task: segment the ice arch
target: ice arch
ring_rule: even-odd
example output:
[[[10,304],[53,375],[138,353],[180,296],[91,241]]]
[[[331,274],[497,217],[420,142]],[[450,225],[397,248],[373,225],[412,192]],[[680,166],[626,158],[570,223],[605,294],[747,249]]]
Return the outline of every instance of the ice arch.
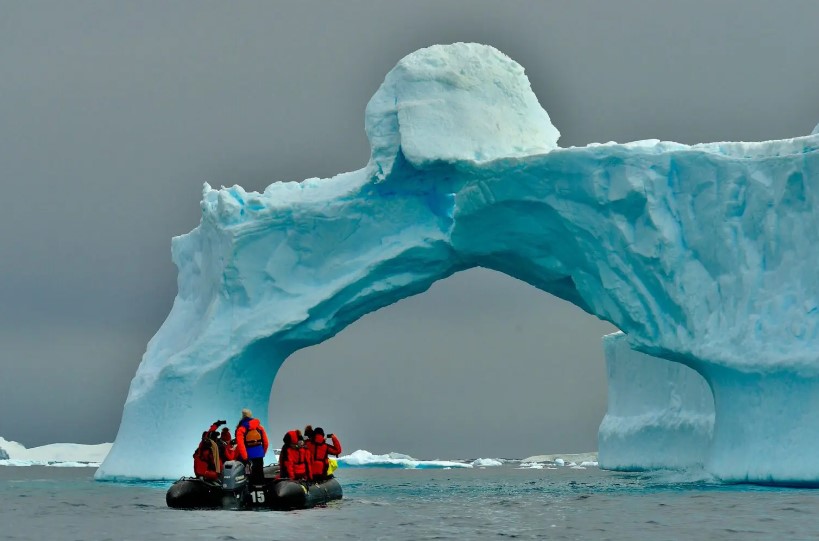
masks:
[[[715,394],[715,428],[707,466],[724,479],[785,482],[819,478],[819,458],[808,458],[795,467],[789,459],[793,450],[810,450],[819,440],[819,428],[810,420],[819,410],[816,390],[819,308],[814,265],[819,247],[819,217],[813,212],[819,175],[819,136],[760,143],[717,143],[691,146],[655,141],[558,149],[558,133],[534,96],[521,67],[491,47],[473,44],[430,47],[407,56],[391,71],[367,107],[365,125],[373,152],[366,168],[329,179],[273,184],[261,194],[235,187],[203,191],[201,223],[194,231],[173,240],[173,258],[179,269],[178,294],[168,318],[151,341],[130,389],[116,442],[97,477],[176,477],[190,469],[189,445],[205,422],[246,405],[265,412],[270,386],[281,363],[293,351],[328,338],[365,313],[425,290],[435,281],[476,265],[501,271],[573,303],[625,331],[632,347],[689,365],[705,377]]]

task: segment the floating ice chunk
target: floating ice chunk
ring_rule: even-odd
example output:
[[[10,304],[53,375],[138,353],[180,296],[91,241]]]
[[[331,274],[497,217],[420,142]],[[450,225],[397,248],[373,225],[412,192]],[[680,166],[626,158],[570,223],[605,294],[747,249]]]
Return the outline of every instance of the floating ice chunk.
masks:
[[[480,458],[473,461],[472,464],[473,467],[487,467],[502,466],[503,462],[497,459],[488,459]]]
[[[14,459],[5,459],[0,461],[0,466],[5,466],[26,467],[36,465],[32,461],[28,460]]]
[[[442,460],[418,460],[408,455],[397,453],[392,453],[381,455],[375,455],[365,450],[357,450],[349,455],[338,457],[338,463],[340,467],[396,468],[417,469],[469,468],[473,468],[472,464],[454,461]]]
[[[586,461],[598,461],[598,454],[595,452],[587,452],[585,453],[561,453],[538,455],[532,456],[522,459],[522,462],[539,462],[543,463],[550,462],[554,462],[559,458],[565,461],[575,462],[578,463]]]

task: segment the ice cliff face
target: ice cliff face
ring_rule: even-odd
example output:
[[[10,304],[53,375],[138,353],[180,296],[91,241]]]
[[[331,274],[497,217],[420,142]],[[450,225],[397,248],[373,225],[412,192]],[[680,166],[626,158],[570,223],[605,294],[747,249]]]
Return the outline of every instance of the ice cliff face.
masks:
[[[713,434],[714,418],[714,401],[710,388],[701,375],[685,365],[650,356],[631,349],[624,333],[616,333],[603,337],[608,383],[608,408],[599,430],[599,465],[606,469],[629,471],[641,470],[703,468],[706,462]]]
[[[179,269],[178,294],[168,318],[151,342],[131,386],[116,443],[97,475],[103,477],[174,478],[190,470],[192,446],[207,423],[248,405],[258,413],[267,411],[269,389],[280,365],[293,351],[326,340],[363,315],[415,293],[458,271],[481,265],[512,275],[610,322],[626,333],[630,347],[687,365],[701,374],[714,393],[715,422],[705,466],[724,479],[770,482],[819,480],[819,458],[794,467],[784,456],[819,443],[819,426],[811,422],[817,411],[819,295],[814,268],[819,242],[819,217],[813,212],[819,175],[819,136],[758,143],[719,143],[689,146],[656,140],[562,149],[556,147],[558,133],[534,96],[521,67],[491,47],[469,44],[431,47],[407,56],[388,76],[367,107],[366,126],[373,153],[366,168],[332,178],[273,184],[261,194],[235,187],[203,191],[201,224],[192,233],[173,239],[173,258]]]

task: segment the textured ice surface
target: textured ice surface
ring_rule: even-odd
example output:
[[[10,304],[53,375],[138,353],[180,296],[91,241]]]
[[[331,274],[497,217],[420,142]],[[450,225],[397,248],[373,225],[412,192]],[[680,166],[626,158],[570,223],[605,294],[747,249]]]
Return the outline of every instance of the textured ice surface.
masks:
[[[814,211],[819,170],[819,135],[757,143],[715,143],[690,146],[654,140],[571,148],[555,148],[558,134],[532,93],[522,68],[490,46],[455,44],[414,52],[391,71],[367,107],[366,127],[373,153],[366,168],[331,178],[272,184],[261,195],[238,187],[203,190],[201,225],[173,241],[172,254],[179,271],[178,294],[168,318],[151,341],[132,382],[115,444],[97,477],[175,478],[189,472],[192,448],[212,419],[237,416],[242,407],[251,407],[264,420],[271,386],[279,366],[292,352],[328,339],[365,314],[419,292],[455,272],[478,266],[498,270],[573,303],[625,331],[630,347],[694,367],[709,383],[715,395],[715,426],[707,468],[727,480],[773,481],[819,480],[819,454],[807,452],[819,444],[818,399],[819,291],[815,266],[819,249],[819,215]],[[808,456],[796,466],[783,456]]]
[[[647,355],[631,349],[623,332],[603,337],[608,380],[608,408],[599,430],[599,463],[602,468],[629,471],[649,469],[678,469],[704,466],[712,437],[714,422],[714,406],[712,393],[703,377],[688,366]]]
[[[433,163],[466,160],[481,163],[501,157],[523,157],[556,149],[559,133],[537,101],[522,67],[511,59],[483,45],[461,43],[448,46],[436,45],[416,52],[402,59],[386,77],[384,82],[367,105],[365,116],[366,131],[371,144],[371,166],[378,178],[383,179],[391,172],[396,159],[401,156],[418,169]]]

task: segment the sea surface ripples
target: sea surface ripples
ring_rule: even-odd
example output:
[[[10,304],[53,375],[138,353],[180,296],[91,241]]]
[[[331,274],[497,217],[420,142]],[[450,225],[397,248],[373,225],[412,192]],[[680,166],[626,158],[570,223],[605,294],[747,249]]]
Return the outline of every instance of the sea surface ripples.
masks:
[[[165,507],[165,492],[170,483],[95,483],[92,468],[0,467],[0,538],[16,540],[127,540],[131,539],[206,540],[378,539],[401,540],[446,539],[552,539],[559,540],[616,539],[642,540],[717,539],[819,539],[819,490],[733,485],[685,477],[675,473],[627,474],[592,469],[520,470],[511,464],[493,468],[445,470],[343,469],[337,473],[346,493],[344,499],[322,508],[290,512],[177,511]]]

